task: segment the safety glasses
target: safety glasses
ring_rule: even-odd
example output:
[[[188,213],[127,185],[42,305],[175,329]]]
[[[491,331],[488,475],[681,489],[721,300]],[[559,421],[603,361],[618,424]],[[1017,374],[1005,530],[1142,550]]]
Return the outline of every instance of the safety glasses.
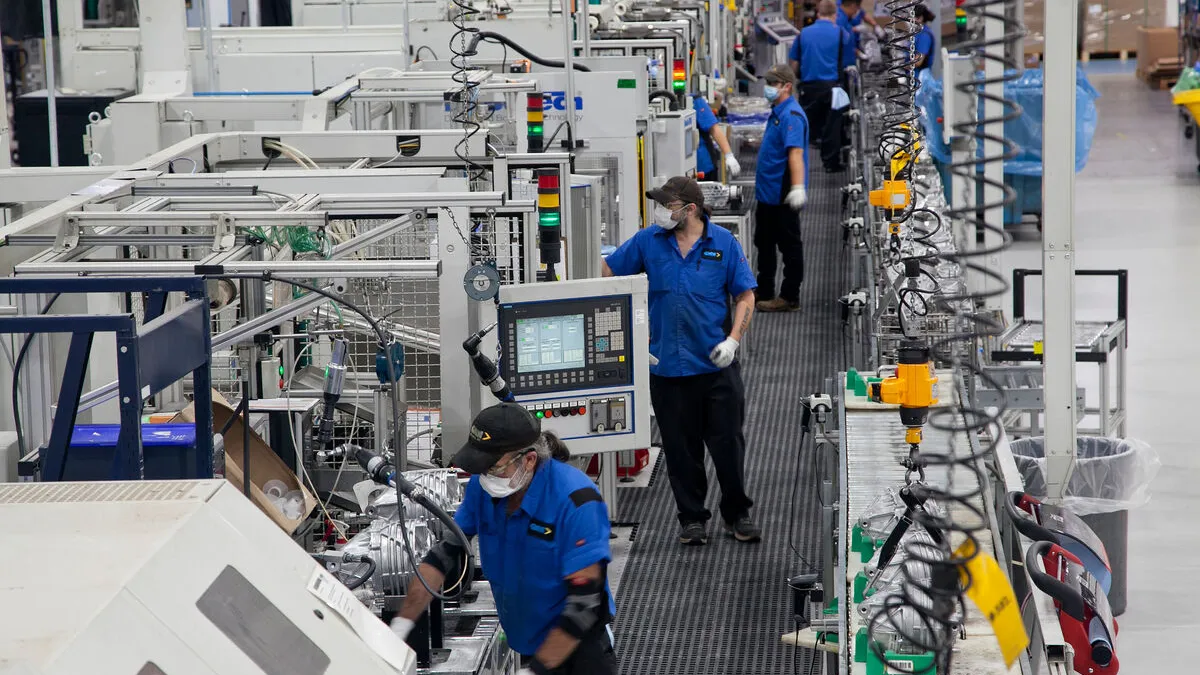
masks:
[[[516,455],[506,462],[492,467],[486,473],[489,475],[496,477],[503,477],[503,473],[511,466],[521,460],[527,454],[533,450],[531,449],[526,449]]]

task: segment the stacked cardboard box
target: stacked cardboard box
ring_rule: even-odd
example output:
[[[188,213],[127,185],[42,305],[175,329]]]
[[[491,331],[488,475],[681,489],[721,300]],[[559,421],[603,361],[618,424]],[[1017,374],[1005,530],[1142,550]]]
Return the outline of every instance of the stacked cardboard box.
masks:
[[[1138,29],[1137,62],[1137,76],[1155,89],[1166,89],[1177,81],[1183,67],[1182,59],[1179,54],[1178,28],[1147,28],[1143,27]]]
[[[1093,54],[1107,52],[1125,52],[1132,53],[1138,50],[1138,28],[1159,28],[1165,25],[1166,3],[1162,0],[1083,0],[1080,4],[1079,34],[1081,54]],[[1024,21],[1028,34],[1025,40],[1025,53],[1044,53],[1044,0],[1024,0]]]

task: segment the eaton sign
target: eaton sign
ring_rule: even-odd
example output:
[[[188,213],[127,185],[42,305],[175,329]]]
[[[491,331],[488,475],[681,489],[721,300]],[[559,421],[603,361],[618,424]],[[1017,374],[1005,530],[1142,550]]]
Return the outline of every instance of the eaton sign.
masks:
[[[543,93],[543,99],[544,103],[543,108],[544,112],[555,111],[566,111],[565,91],[549,91]],[[581,96],[575,96],[575,111],[583,111],[583,100]]]

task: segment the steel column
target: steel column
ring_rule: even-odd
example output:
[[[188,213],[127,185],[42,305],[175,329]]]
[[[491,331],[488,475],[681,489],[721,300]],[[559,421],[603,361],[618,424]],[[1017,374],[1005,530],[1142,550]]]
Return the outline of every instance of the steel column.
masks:
[[[985,256],[983,266],[1002,279],[1003,273],[1000,249],[1003,243],[1004,213],[1003,205],[1004,191],[1000,186],[1004,184],[1004,162],[996,161],[984,163],[983,203],[997,205],[986,210],[984,217],[987,227],[983,231],[983,248],[997,252]],[[1003,77],[1005,65],[1001,59],[984,59],[985,80],[989,83],[984,86],[986,98],[979,101],[983,106],[984,119],[1000,119],[1007,111],[990,109],[998,104],[993,102],[1005,97]],[[1004,57],[1006,28],[1002,8],[984,10],[983,20],[987,53]],[[1003,122],[997,121],[983,126],[983,132],[988,138],[983,141],[983,157],[1002,157],[1005,152],[1004,144],[997,139],[1005,137]],[[985,308],[991,310],[1002,310],[1003,296],[997,293],[983,300]],[[1000,282],[986,275],[979,275],[981,290],[995,291]]]
[[[1046,466],[1045,473],[1048,498],[1063,498],[1075,464],[1076,429],[1074,318],[1074,214],[1077,0],[1059,0],[1045,3],[1045,81],[1043,145],[1043,280]]]

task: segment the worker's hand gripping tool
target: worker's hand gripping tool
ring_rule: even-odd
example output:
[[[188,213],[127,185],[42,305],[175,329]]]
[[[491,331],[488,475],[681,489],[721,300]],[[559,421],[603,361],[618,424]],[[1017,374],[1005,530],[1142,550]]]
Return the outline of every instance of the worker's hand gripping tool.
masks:
[[[870,384],[868,392],[869,399],[875,402],[898,405],[902,423],[906,428],[905,440],[910,446],[910,457],[905,464],[910,474],[915,471],[924,480],[923,467],[917,457],[922,436],[922,429],[928,418],[930,407],[938,403],[937,394],[938,379],[935,373],[928,346],[917,340],[905,340],[900,346],[895,374],[880,381]]]
[[[1088,573],[1097,580],[1104,592],[1109,593],[1111,582],[1111,567],[1104,544],[1086,523],[1079,517],[1067,510],[1057,506],[1046,504],[1024,493],[1015,491],[1008,494],[1005,504],[1010,519],[1020,533],[1035,542],[1046,541],[1057,544],[1081,561]]]
[[[1027,571],[1034,585],[1054,600],[1064,638],[1073,647],[1074,655],[1073,670],[1082,675],[1116,675],[1119,671],[1119,664],[1114,648],[1118,627],[1112,616],[1107,598],[1096,580],[1089,574],[1080,560],[1059,545],[1046,541],[1038,541],[1031,546],[1026,555]]]

